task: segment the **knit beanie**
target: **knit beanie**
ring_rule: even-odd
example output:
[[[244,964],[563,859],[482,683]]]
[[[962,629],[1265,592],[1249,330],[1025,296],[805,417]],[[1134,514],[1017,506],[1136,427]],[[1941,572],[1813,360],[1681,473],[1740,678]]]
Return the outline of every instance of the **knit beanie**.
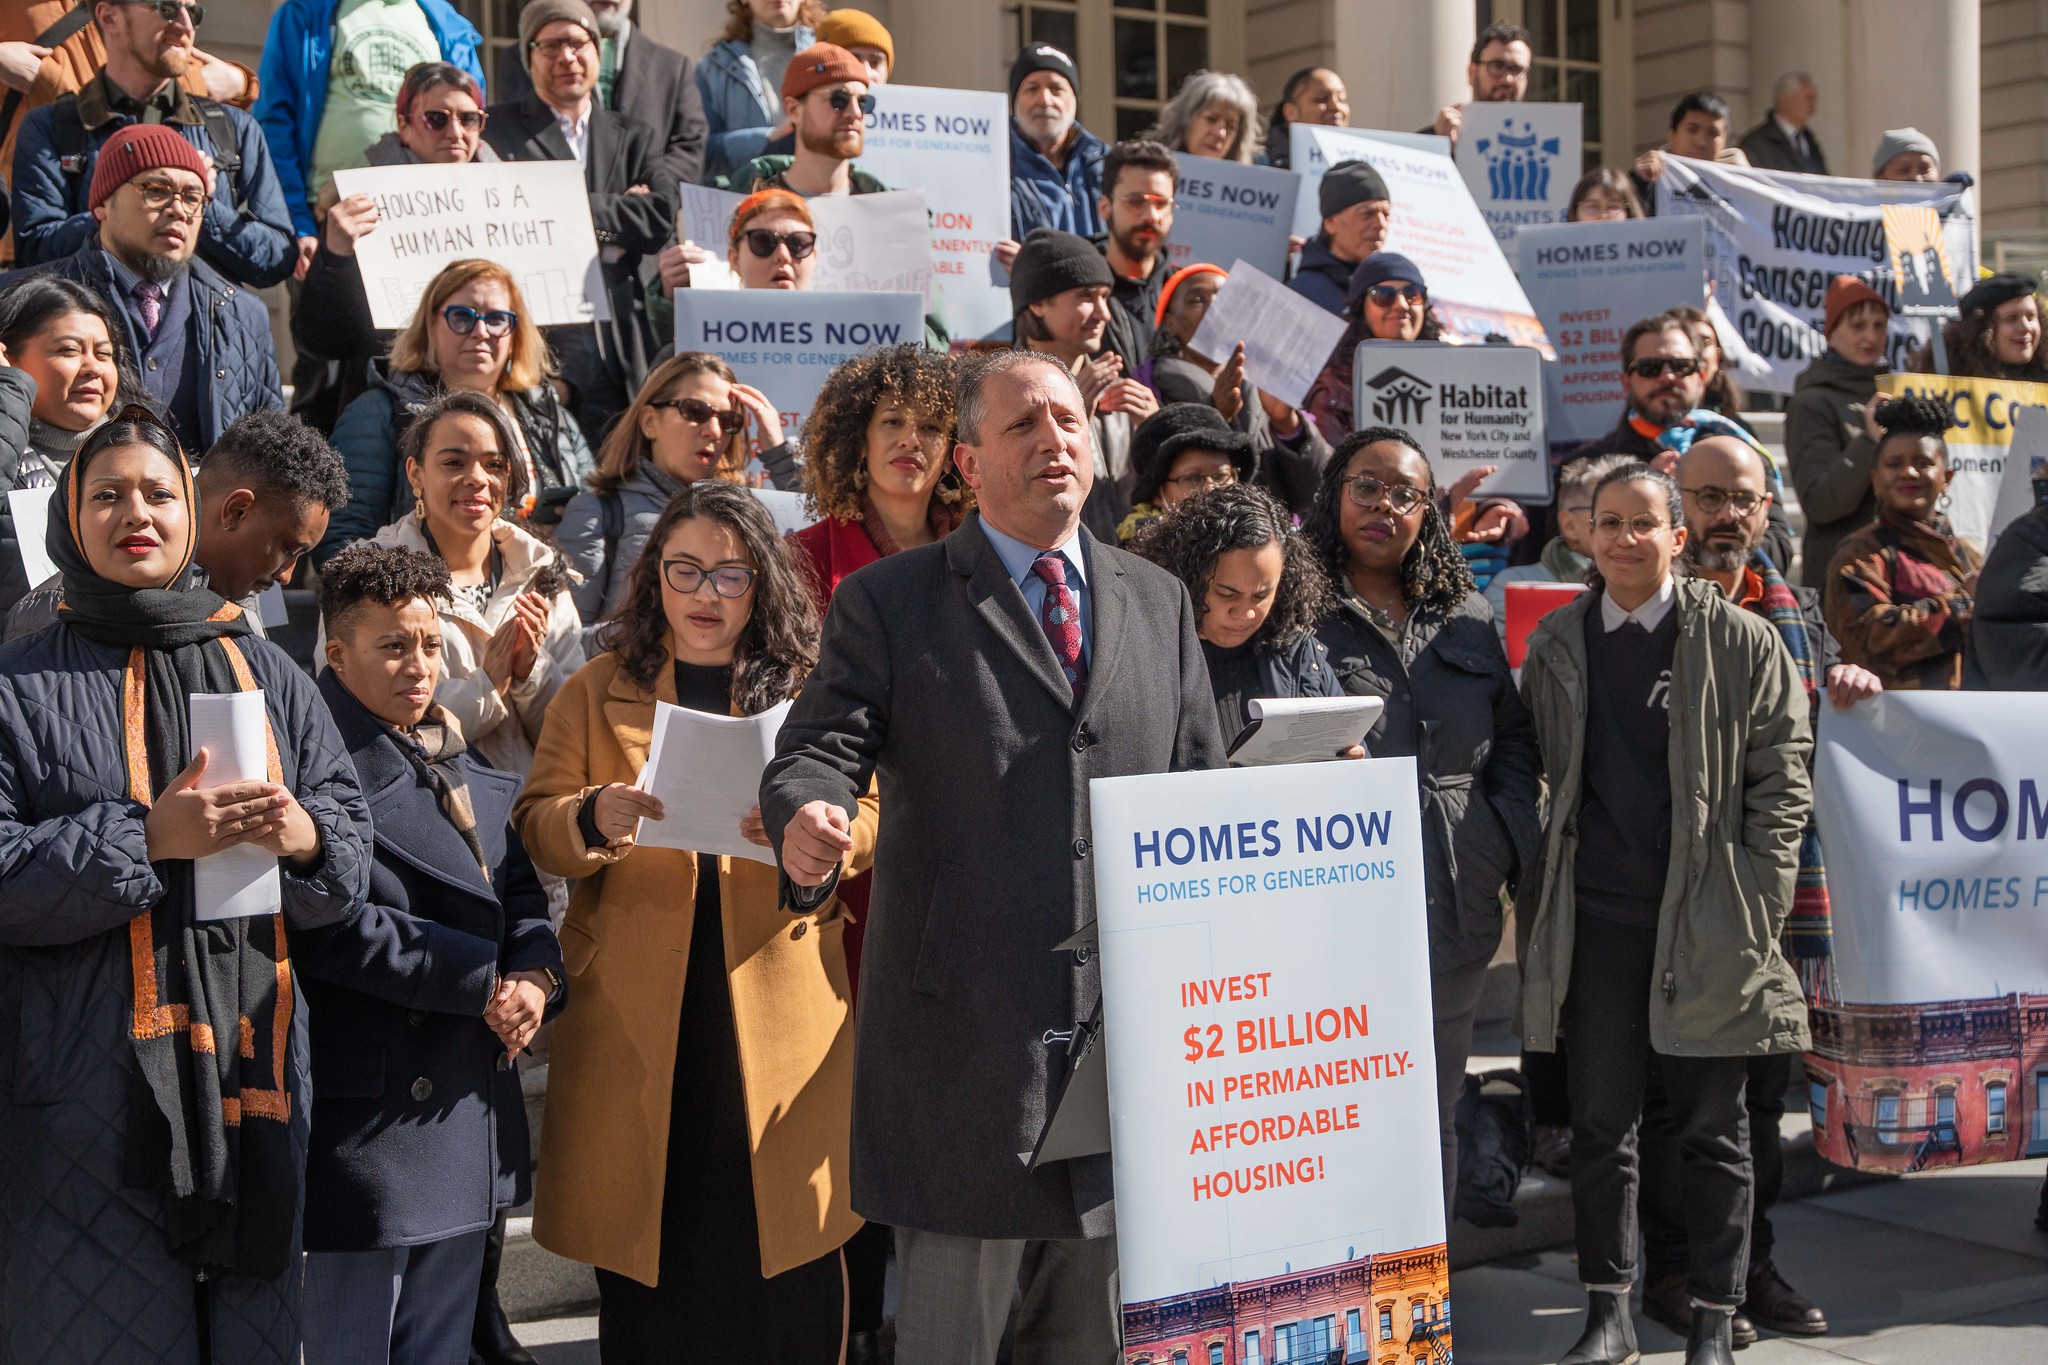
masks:
[[[1877,176],[1892,159],[1909,152],[1922,152],[1939,162],[1939,151],[1932,139],[1915,127],[1884,130],[1874,155],[1872,175]]]
[[[1114,285],[1114,277],[1104,255],[1083,237],[1047,228],[1034,229],[1023,242],[1010,273],[1010,290],[1013,314],[1020,313],[1032,305],[1074,288]]]
[[[1014,103],[1019,87],[1030,74],[1040,71],[1051,71],[1062,75],[1078,96],[1079,85],[1077,69],[1071,57],[1062,50],[1047,43],[1029,43],[1020,51],[1011,68],[1008,87],[1010,99]]]
[[[594,42],[599,37],[599,28],[594,14],[584,0],[529,0],[520,14],[519,25],[521,56],[525,57],[538,32],[548,24],[557,21],[568,21],[581,26]]]
[[[1879,292],[1861,278],[1840,273],[1832,279],[1825,294],[1823,336],[1830,336],[1838,323],[1848,310],[1862,303],[1875,302],[1889,314],[1889,306]]]
[[[1360,305],[1369,289],[1381,283],[1410,283],[1427,291],[1427,284],[1419,268],[1411,259],[1400,253],[1380,251],[1369,256],[1354,269],[1348,288],[1345,309],[1346,316],[1357,316]]]
[[[1369,163],[1359,159],[1336,164],[1324,175],[1319,188],[1319,208],[1322,219],[1330,218],[1359,203],[1392,199],[1380,173]]]
[[[97,209],[119,188],[145,169],[174,168],[191,172],[205,182],[208,166],[199,149],[169,125],[136,123],[119,129],[100,147],[88,193],[88,209]]]
[[[819,42],[794,54],[785,70],[779,91],[783,98],[800,100],[813,90],[846,82],[860,82],[864,88],[869,76],[866,67],[848,51],[833,44]]]
[[[885,56],[892,74],[895,66],[892,36],[884,25],[870,14],[858,9],[846,8],[831,11],[815,28],[816,41],[850,49],[857,45],[880,49]]]
[[[1190,278],[1204,274],[1213,274],[1227,280],[1228,272],[1223,268],[1211,263],[1195,263],[1182,268],[1172,274],[1163,285],[1160,298],[1155,310],[1155,326],[1162,326],[1175,292],[1182,283]]]
[[[1215,408],[1206,403],[1178,402],[1163,406],[1134,429],[1128,454],[1134,477],[1132,496],[1134,503],[1155,503],[1177,456],[1188,449],[1212,450],[1230,459],[1240,483],[1250,483],[1258,470],[1258,455],[1250,436],[1232,428]]]

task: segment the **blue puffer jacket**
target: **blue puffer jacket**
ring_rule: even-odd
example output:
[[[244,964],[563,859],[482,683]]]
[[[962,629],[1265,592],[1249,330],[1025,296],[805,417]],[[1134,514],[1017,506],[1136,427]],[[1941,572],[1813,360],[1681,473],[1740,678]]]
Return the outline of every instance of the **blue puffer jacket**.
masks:
[[[784,121],[779,93],[768,88],[745,42],[727,39],[715,45],[695,67],[694,76],[709,127],[702,181],[708,185],[765,152],[769,134]],[[801,51],[815,44],[815,32],[806,26],[796,29],[795,51]]]
[[[309,190],[313,150],[325,104],[332,54],[333,29],[340,0],[288,0],[273,14],[259,69],[261,90],[253,112],[268,141],[295,230],[302,237],[318,235]],[[439,45],[443,59],[471,74],[482,88],[485,77],[478,53],[482,40],[476,28],[446,0],[417,0]]]
[[[1012,237],[1020,242],[1033,228],[1048,227],[1092,239],[1105,231],[1097,203],[1101,188],[1101,167],[1109,145],[1076,124],[1077,137],[1062,171],[1028,142],[1011,121],[1011,165]]]
[[[198,1361],[194,1267],[167,1249],[159,1191],[131,1187],[124,1177],[135,1061],[129,1035],[133,993],[128,924],[164,895],[164,884],[146,854],[143,807],[128,798],[121,683],[127,651],[95,643],[60,624],[0,649],[0,1000],[0,1175],[0,1243],[15,1252],[0,1262],[0,1360],[58,1365]],[[368,882],[371,824],[352,763],[313,684],[278,647],[254,637],[237,641],[263,694],[286,785],[322,831],[324,860],[309,877],[282,870],[283,914],[295,934],[357,915]],[[266,1282],[226,1275],[210,1279],[212,1360],[280,1365],[299,1360],[296,1273]],[[294,1158],[303,1170],[308,1133],[306,1013],[296,991],[286,1057]]]

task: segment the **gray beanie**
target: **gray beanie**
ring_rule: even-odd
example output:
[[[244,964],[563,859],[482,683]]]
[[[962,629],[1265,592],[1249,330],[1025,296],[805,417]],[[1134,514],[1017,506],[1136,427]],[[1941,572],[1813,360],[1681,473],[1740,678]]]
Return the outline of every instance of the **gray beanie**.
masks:
[[[1900,155],[1911,152],[1925,153],[1939,163],[1939,152],[1933,140],[1916,128],[1887,129],[1882,135],[1873,160],[1873,176],[1878,175],[1890,161]]]
[[[529,0],[519,15],[521,58],[527,56],[536,34],[548,24],[557,21],[567,21],[580,25],[595,42],[600,33],[594,14],[584,0]]]

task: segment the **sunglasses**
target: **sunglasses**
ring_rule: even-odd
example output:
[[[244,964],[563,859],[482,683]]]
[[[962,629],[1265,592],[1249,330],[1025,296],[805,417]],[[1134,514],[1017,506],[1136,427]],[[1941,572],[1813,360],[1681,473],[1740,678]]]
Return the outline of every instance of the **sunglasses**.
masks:
[[[801,260],[813,255],[817,238],[814,232],[777,233],[762,229],[749,229],[743,234],[751,254],[762,259],[772,258],[779,247],[787,247],[792,260]]]
[[[468,336],[481,324],[487,337],[505,337],[511,333],[518,321],[518,313],[508,310],[491,310],[481,312],[465,305],[450,305],[442,310],[442,319],[451,331],[458,336]]]
[[[1625,368],[1629,374],[1639,379],[1652,380],[1666,374],[1676,377],[1688,377],[1699,372],[1702,365],[1697,358],[1683,357],[1649,357],[1633,361]]]
[[[482,111],[474,110],[455,112],[439,109],[422,111],[414,116],[415,121],[429,131],[437,134],[446,131],[452,118],[465,132],[478,133],[485,127],[486,117]]]
[[[857,97],[843,87],[831,91],[827,97],[828,106],[836,113],[844,113],[857,102],[863,115],[873,115],[877,106],[876,96],[869,94],[864,94]]]
[[[207,11],[203,4],[191,3],[187,0],[113,0],[113,2],[124,6],[155,9],[165,23],[176,24],[183,13],[189,13],[191,26],[196,28],[203,24]]]
[[[1376,306],[1383,308],[1390,307],[1400,298],[1410,302],[1421,302],[1427,299],[1426,288],[1412,283],[1390,283],[1375,284],[1367,290],[1366,297]]]
[[[729,409],[718,409],[698,398],[687,397],[649,402],[650,408],[675,410],[685,421],[702,426],[716,418],[724,431],[731,432],[742,429],[746,421],[745,409],[736,406]]]
[[[1384,501],[1398,513],[1406,514],[1422,504],[1429,496],[1425,490],[1406,484],[1391,484],[1366,476],[1360,476],[1347,481],[1345,485],[1349,497],[1353,504],[1363,509],[1372,509]]]
[[[694,595],[708,578],[716,596],[730,600],[744,597],[753,586],[758,575],[758,570],[739,566],[729,565],[707,570],[689,561],[669,560],[662,562],[663,575],[668,587],[680,595]]]

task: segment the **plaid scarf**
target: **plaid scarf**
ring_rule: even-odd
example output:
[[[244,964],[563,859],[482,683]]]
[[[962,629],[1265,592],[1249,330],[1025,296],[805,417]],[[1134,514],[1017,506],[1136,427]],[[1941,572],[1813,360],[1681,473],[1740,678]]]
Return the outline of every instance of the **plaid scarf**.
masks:
[[[436,795],[445,814],[475,858],[487,884],[491,883],[491,874],[476,828],[476,819],[466,780],[452,761],[467,751],[466,743],[452,717],[438,704],[434,704],[411,730],[398,732],[402,752]]]

